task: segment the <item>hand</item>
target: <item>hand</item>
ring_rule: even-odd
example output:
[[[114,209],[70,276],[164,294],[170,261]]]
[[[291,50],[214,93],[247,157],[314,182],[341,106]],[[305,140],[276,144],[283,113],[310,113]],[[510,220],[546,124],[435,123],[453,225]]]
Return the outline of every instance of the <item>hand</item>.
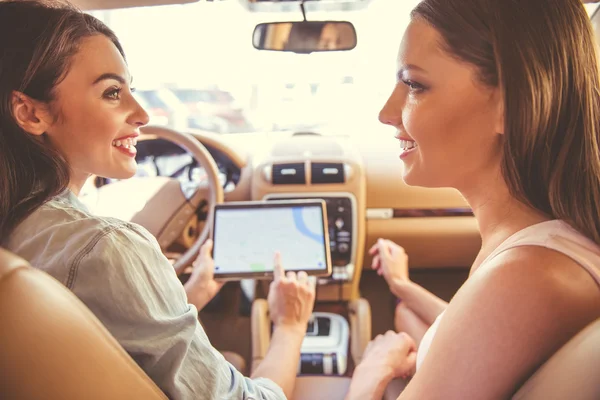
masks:
[[[222,287],[223,283],[214,280],[214,261],[211,255],[213,245],[213,241],[208,239],[201,248],[199,255],[193,264],[193,269],[190,277],[184,286],[188,297],[188,302],[196,306],[199,311],[215,296]]]
[[[379,335],[368,344],[364,354],[363,359],[359,365],[364,369],[379,371],[386,371],[391,375],[392,379],[400,377],[405,379],[410,376],[414,375],[416,368],[416,362],[417,348],[413,339],[407,334],[403,332],[399,333],[390,330],[383,335]]]
[[[281,263],[281,257],[278,252],[275,256],[274,279],[270,286],[268,297],[268,301],[271,319],[276,327],[286,327],[298,330],[304,335],[314,306],[316,279],[310,279],[306,273],[302,271],[297,274],[293,272],[288,272],[287,277]]]
[[[410,282],[408,266],[408,257],[404,249],[400,246],[389,240],[379,239],[372,247],[369,251],[369,255],[373,256],[372,268],[376,270],[379,276],[383,275],[387,282],[391,286],[398,281]]]
[[[414,373],[416,365],[416,346],[414,340],[405,333],[397,333],[389,331],[383,335],[378,336],[367,345],[363,359],[354,371],[350,387],[346,396],[345,400],[380,400],[383,396],[386,388],[394,378],[406,378]]]

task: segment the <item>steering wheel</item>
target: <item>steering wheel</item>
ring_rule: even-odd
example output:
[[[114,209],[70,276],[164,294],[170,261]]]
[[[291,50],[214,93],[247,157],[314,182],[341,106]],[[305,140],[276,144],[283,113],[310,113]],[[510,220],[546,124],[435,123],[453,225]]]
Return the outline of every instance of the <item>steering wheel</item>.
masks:
[[[163,127],[148,126],[141,128],[140,140],[144,140],[146,135],[170,141],[185,149],[206,171],[207,181],[194,182],[184,185],[177,179],[166,177],[135,177],[103,186],[98,189],[96,204],[93,209],[97,215],[109,216],[140,224],[155,236],[163,252],[180,237],[183,231],[193,219],[201,206],[207,203],[208,217],[205,225],[194,242],[174,263],[175,272],[179,275],[191,264],[199,252],[200,248],[209,236],[214,216],[214,206],[223,202],[224,194],[219,178],[217,164],[206,148],[191,135]]]

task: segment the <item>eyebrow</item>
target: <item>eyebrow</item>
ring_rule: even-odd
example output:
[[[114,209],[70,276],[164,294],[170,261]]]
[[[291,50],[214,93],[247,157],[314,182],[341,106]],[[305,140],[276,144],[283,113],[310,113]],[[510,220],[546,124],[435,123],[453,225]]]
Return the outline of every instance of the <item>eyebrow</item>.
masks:
[[[413,70],[422,72],[426,72],[424,69],[416,65],[412,64],[408,64],[403,66],[398,70],[397,75],[398,79],[400,79],[405,71]]]
[[[126,80],[121,75],[114,73],[105,73],[101,75],[93,82],[94,85],[104,80],[115,80],[124,85],[126,84]],[[129,83],[133,82],[133,77],[131,77],[131,82]]]

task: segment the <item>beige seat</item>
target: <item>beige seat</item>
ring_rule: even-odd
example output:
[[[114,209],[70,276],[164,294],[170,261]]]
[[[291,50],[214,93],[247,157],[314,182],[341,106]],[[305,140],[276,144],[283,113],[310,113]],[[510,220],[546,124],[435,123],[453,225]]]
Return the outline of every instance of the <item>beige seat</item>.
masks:
[[[600,318],[576,335],[546,362],[521,388],[513,398],[513,400],[539,399],[550,400],[568,399],[581,400],[600,400]]]
[[[110,399],[165,399],[167,398],[136,364],[88,309],[66,288],[48,275],[29,266],[27,262],[1,249],[0,250],[0,399],[56,400],[85,399],[91,400]],[[572,398],[577,400],[600,399],[600,319],[577,335],[544,364],[516,395],[514,399],[542,399],[546,400]],[[295,400],[343,399],[350,383],[349,378],[301,377],[296,387]],[[395,398],[404,384],[400,381],[396,388],[389,387],[385,399]]]
[[[90,400],[101,399],[168,399],[163,393],[129,356],[93,314],[66,288],[44,272],[30,267],[26,261],[0,248],[0,399],[55,400],[86,399]],[[226,357],[238,368],[243,369],[243,358],[227,353]]]

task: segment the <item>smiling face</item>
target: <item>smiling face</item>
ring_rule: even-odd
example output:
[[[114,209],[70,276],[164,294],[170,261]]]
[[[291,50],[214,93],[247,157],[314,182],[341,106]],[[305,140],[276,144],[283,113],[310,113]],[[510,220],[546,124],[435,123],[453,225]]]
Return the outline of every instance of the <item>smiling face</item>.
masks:
[[[125,61],[111,40],[101,34],[82,39],[78,53],[74,56],[64,80],[58,84],[55,90],[55,100],[52,105],[54,117],[53,122],[46,131],[47,137],[66,159],[71,169],[71,182],[76,186],[85,181],[90,174],[117,179],[124,179],[133,176],[136,170],[135,153],[135,139],[139,134],[139,128],[148,123],[148,115],[136,101],[132,95],[130,84],[131,80]]]
[[[401,43],[398,59],[398,80],[393,92],[380,113],[380,122],[396,127],[400,144],[400,157],[404,164],[404,180],[408,185],[431,187],[451,187],[463,189],[477,181],[479,177],[497,169],[500,165],[501,147],[501,134],[503,130],[502,104],[498,89],[488,87],[479,82],[475,69],[470,65],[460,61],[445,52],[442,46],[443,40],[437,31],[426,22],[416,19],[410,23]]]

